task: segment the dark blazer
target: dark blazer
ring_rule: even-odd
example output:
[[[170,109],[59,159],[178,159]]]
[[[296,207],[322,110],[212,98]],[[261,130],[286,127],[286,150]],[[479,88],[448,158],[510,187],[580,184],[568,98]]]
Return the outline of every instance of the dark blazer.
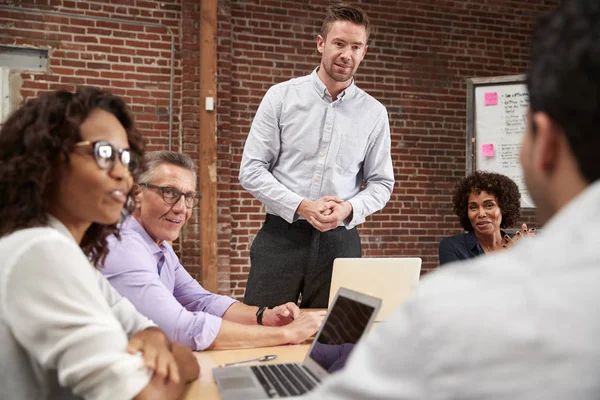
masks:
[[[447,237],[442,239],[439,246],[439,258],[440,266],[454,261],[470,259],[485,254],[477,240],[474,232],[470,232]],[[502,231],[501,232],[503,238],[506,232]]]

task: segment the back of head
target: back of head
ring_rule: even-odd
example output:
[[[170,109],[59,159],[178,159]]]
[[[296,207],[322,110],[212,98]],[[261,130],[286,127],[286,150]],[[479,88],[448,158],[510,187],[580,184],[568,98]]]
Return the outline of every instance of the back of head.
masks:
[[[169,164],[188,170],[192,173],[194,182],[197,182],[196,166],[191,157],[185,154],[172,151],[163,150],[161,151],[157,151],[147,152],[144,156],[145,171],[140,175],[137,183],[150,183],[155,178],[155,171],[158,166],[162,164]]]
[[[365,27],[368,40],[371,29],[371,24],[367,15],[361,8],[345,3],[336,3],[338,4],[333,4],[327,8],[326,15],[321,28],[321,36],[325,38],[330,29],[332,24],[337,21],[346,21],[351,22],[357,25],[361,25]]]
[[[597,153],[600,147],[600,0],[565,0],[560,7],[538,19],[533,35],[527,81],[530,97],[531,112],[546,112],[554,122],[561,126],[578,163],[581,172],[586,181],[593,182],[600,178],[600,164],[597,160]]]

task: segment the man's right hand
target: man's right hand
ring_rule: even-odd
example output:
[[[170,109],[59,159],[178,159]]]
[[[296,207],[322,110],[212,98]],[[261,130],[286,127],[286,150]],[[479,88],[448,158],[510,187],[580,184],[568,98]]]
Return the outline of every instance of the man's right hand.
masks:
[[[326,311],[313,311],[309,312],[302,312],[299,317],[281,329],[286,329],[288,337],[288,342],[291,344],[298,344],[303,342],[315,334],[318,330],[326,315]]]
[[[343,203],[343,200],[335,196],[325,196],[320,199],[315,201],[303,200],[298,207],[296,213],[301,216],[317,229],[322,232],[330,230],[337,227],[338,222],[336,217],[332,215],[332,210],[338,205]]]

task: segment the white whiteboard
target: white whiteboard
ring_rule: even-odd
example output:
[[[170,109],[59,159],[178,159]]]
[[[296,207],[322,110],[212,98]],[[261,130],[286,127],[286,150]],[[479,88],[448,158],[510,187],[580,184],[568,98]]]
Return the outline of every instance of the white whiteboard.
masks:
[[[522,79],[513,83],[494,83],[494,78],[486,78],[486,84],[474,85],[474,93],[472,97],[474,113],[474,118],[471,119],[474,126],[473,138],[471,142],[474,160],[474,169],[498,173],[508,176],[518,185],[521,195],[521,207],[526,208],[534,207],[533,202],[525,185],[521,166],[519,160],[519,156],[523,135],[526,127],[529,98],[527,88]]]

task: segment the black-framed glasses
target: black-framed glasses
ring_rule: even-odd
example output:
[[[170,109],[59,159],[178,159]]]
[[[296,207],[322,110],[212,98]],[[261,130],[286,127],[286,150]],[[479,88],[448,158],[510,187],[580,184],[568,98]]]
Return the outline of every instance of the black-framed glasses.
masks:
[[[135,172],[139,165],[136,153],[132,152],[128,149],[122,149],[118,148],[108,141],[104,140],[100,140],[96,141],[85,141],[79,142],[74,145],[77,148],[81,148],[88,147],[93,150],[92,154],[98,167],[104,170],[111,170],[117,161],[118,158],[124,166],[128,168],[131,173]]]
[[[147,183],[141,183],[140,185],[148,188],[158,190],[162,192],[162,196],[164,201],[169,204],[176,204],[180,199],[183,195],[186,207],[190,209],[196,207],[199,203],[201,199],[202,195],[192,192],[184,193],[177,189],[173,187],[163,186],[158,186],[153,184]]]

